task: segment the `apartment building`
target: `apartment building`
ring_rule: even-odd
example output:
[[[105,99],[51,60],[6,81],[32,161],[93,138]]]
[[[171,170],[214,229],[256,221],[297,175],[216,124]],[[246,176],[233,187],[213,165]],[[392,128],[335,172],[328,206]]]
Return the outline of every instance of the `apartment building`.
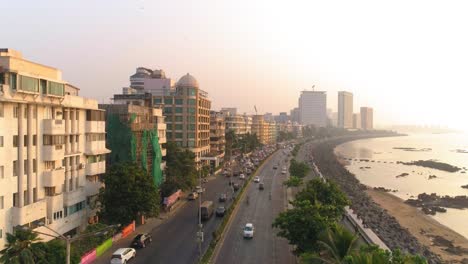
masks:
[[[275,143],[276,141],[276,124],[273,123],[275,122],[266,122],[263,115],[253,115],[252,118],[252,128],[251,126],[252,134],[256,135],[260,143],[265,145]]]
[[[134,162],[140,166],[151,175],[156,186],[160,185],[164,180],[165,161],[162,160],[166,155],[166,150],[163,146],[166,141],[166,125],[161,108],[152,107],[152,96],[149,94],[115,94],[113,104],[100,104],[99,108],[106,111],[106,126],[107,140],[106,145],[112,151],[109,155],[107,161],[107,166],[110,166],[117,162],[130,161]],[[124,91],[129,91],[125,88]]]
[[[325,127],[327,124],[326,96],[326,92],[322,91],[302,91],[299,100],[299,122],[303,125],[313,125],[317,127]]]
[[[339,91],[338,94],[338,127],[343,128],[353,128],[353,94],[349,92],[345,91]]]
[[[244,115],[241,115],[237,113],[237,109],[235,108],[222,108],[221,111],[224,117],[226,129],[226,131],[233,131],[237,136],[241,136],[246,134],[250,132],[251,128],[251,117]],[[250,120],[250,125],[249,123]]]
[[[213,170],[223,162],[225,154],[225,126],[224,115],[220,112],[214,111],[210,111],[210,152],[208,156],[201,158],[210,162],[210,166]]]
[[[360,109],[360,113],[361,129],[368,130],[372,130],[373,128],[373,108],[369,107],[361,107]]]
[[[211,102],[208,97],[208,93],[200,88],[197,80],[191,75],[187,73],[177,82],[174,89],[167,95],[157,95],[153,94],[153,103],[162,107],[167,127],[167,134],[166,132],[167,141],[175,142],[179,146],[188,149],[195,153],[197,165],[201,165],[202,161],[202,157],[207,156],[210,152],[210,116]]]
[[[41,225],[46,225],[61,234],[71,235],[85,228],[87,224],[97,221],[96,212],[96,201],[101,185],[100,179],[105,170],[105,157],[110,152],[105,146],[105,132],[104,111],[99,109],[97,101],[79,96],[79,89],[62,80],[61,71],[57,69],[26,60],[20,52],[10,49],[0,49],[0,248],[4,247],[7,232],[12,233],[14,228],[18,226],[26,227],[56,236]],[[49,236],[43,236],[43,240],[50,240]]]

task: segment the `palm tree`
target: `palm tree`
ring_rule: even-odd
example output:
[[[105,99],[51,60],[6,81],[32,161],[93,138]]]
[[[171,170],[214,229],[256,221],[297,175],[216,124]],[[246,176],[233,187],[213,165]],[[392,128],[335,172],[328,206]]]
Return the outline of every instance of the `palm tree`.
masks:
[[[40,243],[36,233],[33,233],[31,230],[27,229],[16,228],[13,234],[8,233],[6,238],[7,242],[4,249],[0,252],[1,256],[0,259],[0,263],[9,264],[34,264],[36,259],[40,258],[44,253],[44,252],[36,246]]]
[[[340,225],[336,225],[331,228],[329,228],[319,236],[317,243],[318,247],[321,248],[319,254],[304,254],[302,257],[302,261],[304,264],[321,263],[326,263],[335,264],[346,263],[345,258],[350,255],[358,249],[357,236],[350,232]]]

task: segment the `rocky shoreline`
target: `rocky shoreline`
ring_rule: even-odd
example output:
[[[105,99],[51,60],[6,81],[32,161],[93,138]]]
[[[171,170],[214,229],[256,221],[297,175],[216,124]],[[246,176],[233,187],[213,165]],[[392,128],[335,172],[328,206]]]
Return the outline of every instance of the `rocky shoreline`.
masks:
[[[324,141],[317,144],[310,144],[305,147],[309,148],[307,151],[312,154],[313,160],[325,177],[336,182],[348,196],[352,203],[351,207],[358,216],[362,219],[366,226],[372,229],[386,244],[391,250],[400,249],[415,254],[419,254],[427,258],[428,263],[442,263],[440,257],[433,253],[425,246],[421,245],[417,239],[405,228],[400,225],[397,220],[374,202],[365,192],[367,187],[359,182],[352,173],[351,173],[340,163],[335,155],[334,150],[336,146],[351,140],[361,139],[359,138],[348,137]]]
[[[446,208],[464,209],[468,208],[468,196],[457,196],[453,197],[449,196],[440,196],[434,193],[430,194],[423,193],[418,195],[417,199],[409,199],[404,202],[415,207],[419,207],[423,212],[427,214],[434,215],[438,212],[442,212],[442,213],[446,212]]]

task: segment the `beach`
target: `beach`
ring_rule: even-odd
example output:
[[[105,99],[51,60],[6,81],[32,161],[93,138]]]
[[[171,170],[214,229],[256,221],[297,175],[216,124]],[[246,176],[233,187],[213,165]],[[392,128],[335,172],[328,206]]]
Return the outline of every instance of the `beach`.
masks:
[[[391,215],[395,217],[401,226],[405,227],[422,244],[426,246],[433,252],[438,255],[447,263],[468,263],[468,239],[438,222],[431,217],[426,215],[416,208],[406,204],[402,199],[389,193],[368,188],[367,193],[379,206],[386,210]]]

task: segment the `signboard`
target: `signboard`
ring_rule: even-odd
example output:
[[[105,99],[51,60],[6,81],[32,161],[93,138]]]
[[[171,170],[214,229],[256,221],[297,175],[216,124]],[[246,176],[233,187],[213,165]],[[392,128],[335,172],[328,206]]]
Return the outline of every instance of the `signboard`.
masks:
[[[168,197],[165,197],[163,203],[167,207],[172,205],[178,200],[181,195],[182,192],[179,188],[179,190],[172,194]]]

